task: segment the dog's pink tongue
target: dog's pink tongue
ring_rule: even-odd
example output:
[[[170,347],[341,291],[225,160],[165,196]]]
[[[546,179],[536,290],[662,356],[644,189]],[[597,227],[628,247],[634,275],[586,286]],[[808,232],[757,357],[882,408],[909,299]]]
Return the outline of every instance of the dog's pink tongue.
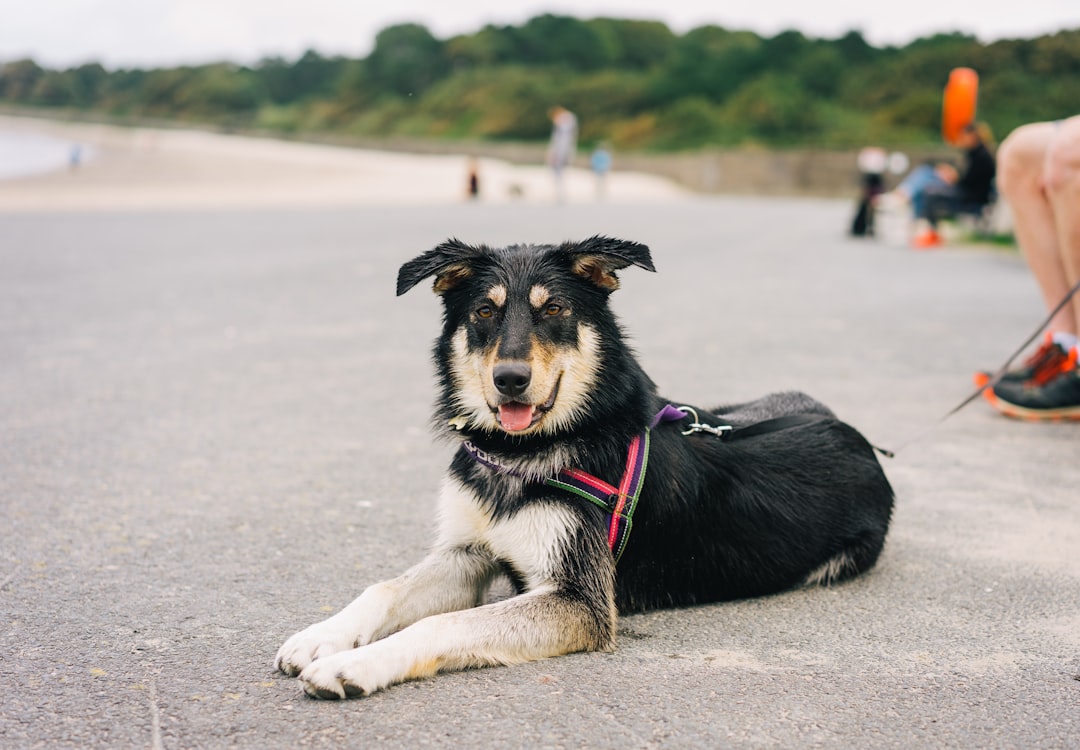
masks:
[[[503,428],[509,431],[516,431],[525,429],[530,426],[532,419],[532,405],[516,403],[508,403],[499,406],[499,419]]]

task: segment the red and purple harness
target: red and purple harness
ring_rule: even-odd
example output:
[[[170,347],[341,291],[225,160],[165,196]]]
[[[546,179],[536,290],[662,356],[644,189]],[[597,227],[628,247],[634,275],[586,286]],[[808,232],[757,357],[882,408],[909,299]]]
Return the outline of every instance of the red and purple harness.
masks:
[[[678,421],[686,416],[685,412],[669,404],[656,414],[648,427],[640,434],[635,436],[629,445],[626,465],[618,487],[576,468],[563,469],[554,476],[541,479],[540,483],[572,493],[602,508],[608,515],[607,543],[617,563],[624,551],[632,529],[633,517],[644,482],[648,461],[651,429],[663,422]],[[478,463],[498,471],[524,477],[523,473],[499,463],[469,441],[465,441],[462,448]]]

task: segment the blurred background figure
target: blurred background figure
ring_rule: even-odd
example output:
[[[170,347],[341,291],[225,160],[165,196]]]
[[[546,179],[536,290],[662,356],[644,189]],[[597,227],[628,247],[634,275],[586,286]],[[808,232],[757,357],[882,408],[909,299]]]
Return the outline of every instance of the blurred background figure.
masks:
[[[878,196],[884,192],[884,173],[888,165],[889,158],[884,149],[876,147],[865,147],[857,155],[857,165],[860,173],[861,191],[851,229],[852,236],[874,236],[874,205]]]
[[[475,201],[479,199],[480,193],[479,160],[475,157],[469,157],[467,164],[467,195],[469,200]]]
[[[955,144],[963,150],[965,161],[962,171],[948,163],[924,163],[915,168],[892,193],[882,196],[882,200],[897,203],[910,203],[914,217],[918,223],[918,231],[913,240],[915,248],[926,249],[942,245],[943,241],[937,230],[937,224],[941,219],[959,214],[981,215],[994,198],[996,165],[992,151],[994,144],[992,132],[985,123],[973,123],[962,130]]]
[[[937,231],[937,224],[940,219],[961,214],[982,215],[986,207],[993,200],[995,189],[996,163],[992,150],[995,144],[989,125],[979,122],[965,127],[958,137],[957,144],[965,153],[965,165],[962,172],[946,172],[946,184],[928,186],[924,194],[923,214],[917,217],[929,225],[915,237],[913,243],[916,248],[927,248],[941,245],[943,241]]]
[[[576,153],[578,126],[577,118],[573,113],[561,106],[555,106],[548,112],[553,125],[547,155],[547,161],[554,174],[557,201],[561,203],[565,201],[564,169],[571,164]]]
[[[878,203],[883,204],[910,205],[913,219],[925,214],[925,198],[927,189],[933,186],[945,186],[956,181],[959,174],[953,165],[945,162],[926,161],[914,168],[891,193],[882,196]]]
[[[605,143],[602,143],[595,148],[590,157],[590,166],[596,178],[597,200],[602,201],[606,195],[606,177],[612,166],[612,157],[609,149]]]

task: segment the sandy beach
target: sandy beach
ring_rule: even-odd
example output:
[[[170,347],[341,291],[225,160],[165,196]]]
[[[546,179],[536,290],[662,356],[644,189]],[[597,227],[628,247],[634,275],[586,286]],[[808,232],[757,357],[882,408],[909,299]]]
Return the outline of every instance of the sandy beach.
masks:
[[[450,204],[466,202],[469,161],[465,155],[413,155],[184,130],[133,128],[0,116],[0,133],[28,133],[78,144],[90,156],[76,168],[0,180],[0,212],[215,209]],[[482,203],[555,203],[556,197],[553,175],[544,165],[522,166],[485,158],[478,160]],[[656,176],[616,171],[608,176],[604,201],[615,203],[671,201],[687,194],[681,187]],[[565,177],[568,203],[597,202],[596,178],[586,169],[569,169]]]

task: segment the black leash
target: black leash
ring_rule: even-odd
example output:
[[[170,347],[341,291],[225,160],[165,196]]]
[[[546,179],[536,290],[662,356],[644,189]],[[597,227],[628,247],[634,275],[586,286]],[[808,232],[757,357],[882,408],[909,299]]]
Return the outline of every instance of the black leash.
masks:
[[[743,427],[736,427],[732,429],[729,440],[734,440],[777,431],[807,424],[833,419],[824,415],[816,414],[797,414],[772,418],[750,424]]]
[[[938,419],[903,442],[898,447],[891,451],[875,448],[884,455],[888,457],[895,457],[896,452],[905,448],[914,441],[923,437],[978,398],[989,388],[993,387],[1008,370],[1013,361],[1030,345],[1049,324],[1056,314],[1065,307],[1080,288],[1079,281],[1066,294],[1034,331],[990,377],[987,381],[968,396]]]
[[[682,406],[675,408],[691,416],[694,421],[682,435],[705,432],[720,438],[725,442],[729,442],[800,426],[828,421],[837,422],[835,417],[818,414],[795,414],[766,419],[743,426],[722,425],[714,426],[700,422],[697,413],[692,407]],[[887,457],[894,457],[894,452],[869,444],[873,449]]]
[[[816,414],[799,414],[774,418],[751,424],[740,428],[734,428],[728,440],[733,440],[776,431],[807,424],[829,420],[836,421],[834,417]],[[895,457],[895,452],[872,444],[868,443],[873,449],[882,455],[889,458]]]

